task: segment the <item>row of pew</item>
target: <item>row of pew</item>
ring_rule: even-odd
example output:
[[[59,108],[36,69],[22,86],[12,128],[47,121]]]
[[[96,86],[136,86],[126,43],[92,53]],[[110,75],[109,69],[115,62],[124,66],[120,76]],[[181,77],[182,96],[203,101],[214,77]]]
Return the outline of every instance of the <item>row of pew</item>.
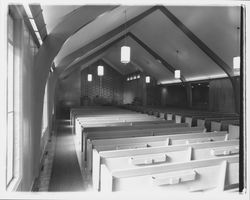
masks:
[[[71,121],[74,126],[75,142],[79,163],[82,168],[91,174],[91,180],[94,190],[99,191],[144,191],[147,189],[151,190],[170,191],[187,191],[191,192],[215,190],[220,191],[228,190],[237,188],[239,181],[239,135],[235,134],[229,134],[228,130],[224,130],[208,131],[205,126],[193,126],[182,120],[176,123],[176,118],[166,119],[167,113],[163,111],[156,114],[148,113],[144,111],[140,113],[136,110],[125,107],[121,108],[109,107],[90,107],[84,108],[71,109]]]
[[[162,119],[173,120],[177,123],[185,122],[186,124],[187,122],[190,127],[194,126],[205,127],[207,131],[229,131],[233,131],[232,134],[234,133],[239,136],[239,126],[240,122],[239,118],[239,114],[235,113],[225,113],[215,112],[200,110],[185,109],[177,108],[169,107],[171,108],[165,108],[154,106],[139,106],[128,104],[120,107],[141,113],[144,113],[162,118]]]

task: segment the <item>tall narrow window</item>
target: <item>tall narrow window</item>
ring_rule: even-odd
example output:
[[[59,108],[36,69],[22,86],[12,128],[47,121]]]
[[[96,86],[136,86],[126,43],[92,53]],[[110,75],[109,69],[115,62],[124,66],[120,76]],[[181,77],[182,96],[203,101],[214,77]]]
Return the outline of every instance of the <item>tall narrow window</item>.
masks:
[[[42,132],[41,136],[43,136],[48,126],[48,79],[45,87],[44,101],[43,106],[43,111],[42,126]]]
[[[7,133],[7,180],[7,187],[9,184],[14,176],[14,162],[13,164],[14,156],[14,55],[13,34],[14,30],[13,32],[14,26],[13,19],[9,14],[8,17],[8,32],[7,53],[8,76],[7,83],[7,94],[8,92],[7,99],[8,108],[7,113],[7,128],[8,126]]]

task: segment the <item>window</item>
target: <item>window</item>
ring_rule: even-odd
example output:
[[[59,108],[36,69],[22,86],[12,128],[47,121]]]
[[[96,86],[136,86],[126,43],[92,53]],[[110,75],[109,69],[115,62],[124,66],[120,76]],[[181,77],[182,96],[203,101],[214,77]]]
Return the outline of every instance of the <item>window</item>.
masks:
[[[48,81],[47,81],[45,89],[44,100],[43,107],[43,111],[42,126],[42,132],[41,137],[42,137],[46,130],[48,126]]]
[[[7,103],[8,107],[7,112],[7,180],[7,186],[9,185],[11,181],[14,177],[14,47],[13,42],[14,24],[13,19],[9,14],[8,16],[8,32],[7,53],[7,72],[8,76],[7,83],[7,94],[8,92],[7,99]]]

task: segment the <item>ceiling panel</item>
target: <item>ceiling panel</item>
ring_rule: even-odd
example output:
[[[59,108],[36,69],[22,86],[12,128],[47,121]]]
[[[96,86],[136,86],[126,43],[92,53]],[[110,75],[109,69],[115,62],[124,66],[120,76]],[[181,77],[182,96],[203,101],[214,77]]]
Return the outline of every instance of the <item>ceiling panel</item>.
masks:
[[[124,40],[118,43],[111,49],[109,51],[104,57],[111,61],[114,65],[119,66],[124,72],[124,74],[127,74],[140,70],[140,68],[146,73],[147,73],[152,76],[156,79],[162,81],[160,80],[165,80],[166,78],[171,79],[173,78],[173,74],[160,63],[155,60],[154,57],[145,50],[137,43],[132,39],[128,37],[126,41]],[[135,64],[133,64],[133,62],[130,64],[125,65],[120,62],[120,49],[124,44],[129,45],[131,48],[131,60],[135,62]],[[138,67],[136,66],[139,65]]]
[[[216,74],[222,74],[224,73],[219,66],[218,66],[200,49],[196,45],[174,24],[162,13],[160,11],[156,11],[142,20],[132,29],[133,33],[143,41],[161,56],[166,60],[175,68],[181,70],[182,75],[186,78],[197,76],[210,76]],[[209,27],[202,26],[209,31]],[[178,50],[178,57],[176,51]]]
[[[221,77],[226,76],[225,72],[194,43],[171,21],[164,15],[161,11],[157,10],[134,25],[127,30],[131,32],[154,51],[167,61],[171,65],[176,69],[180,69],[182,74],[186,80],[192,80]],[[197,36],[223,60],[232,68],[232,61],[233,57],[238,55],[237,48],[237,31],[236,29],[239,24],[239,7],[211,7],[205,6],[201,7],[189,6],[169,6],[168,9],[179,19]],[[59,62],[62,58],[117,27],[125,22],[124,10],[127,9],[128,20],[138,15],[150,7],[126,7],[122,6],[105,13],[79,31],[73,36],[69,38],[59,53],[56,59]],[[173,74],[141,47],[141,46],[131,39],[126,40],[131,47],[131,56],[133,63],[125,65],[120,63],[120,48],[124,41],[119,42],[105,52],[102,56],[108,61],[124,75],[131,73],[141,68],[160,82],[175,82]],[[179,51],[178,56],[175,50]],[[111,43],[112,39],[106,43]],[[97,47],[96,50],[101,47]]]
[[[61,21],[63,17],[81,6],[77,5],[41,5],[42,11],[43,9],[43,14],[44,20],[46,24],[46,26],[48,33],[49,34],[57,24]]]
[[[104,13],[98,17],[92,22],[79,31],[67,40],[63,47],[60,51],[55,59],[56,63],[59,63],[61,59],[71,53],[94,40],[99,37],[112,30],[120,25],[125,22],[125,14],[124,12],[126,8],[127,21],[128,20],[138,15],[148,9],[150,7],[144,6],[120,6],[115,9],[108,11]],[[125,31],[125,27],[124,25],[124,29]]]
[[[203,6],[195,7],[187,6],[185,7],[168,7],[169,10],[180,20],[194,33],[210,48],[220,57],[231,67],[233,67],[233,57],[239,56],[239,41],[240,33],[237,29],[240,25],[240,6],[226,6],[228,7],[220,6]]]

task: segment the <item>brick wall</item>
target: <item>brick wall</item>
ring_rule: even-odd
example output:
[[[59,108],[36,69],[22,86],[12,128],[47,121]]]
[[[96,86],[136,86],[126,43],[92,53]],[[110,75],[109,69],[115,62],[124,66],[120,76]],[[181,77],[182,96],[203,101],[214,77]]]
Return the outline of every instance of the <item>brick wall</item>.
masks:
[[[106,104],[121,104],[123,99],[123,76],[107,64],[103,63],[102,64],[104,67],[104,76],[100,77],[97,74],[97,68],[98,64],[96,63],[81,71],[81,104],[83,105]],[[92,74],[92,82],[87,82],[87,77],[89,73]],[[98,96],[98,98],[95,97]]]

